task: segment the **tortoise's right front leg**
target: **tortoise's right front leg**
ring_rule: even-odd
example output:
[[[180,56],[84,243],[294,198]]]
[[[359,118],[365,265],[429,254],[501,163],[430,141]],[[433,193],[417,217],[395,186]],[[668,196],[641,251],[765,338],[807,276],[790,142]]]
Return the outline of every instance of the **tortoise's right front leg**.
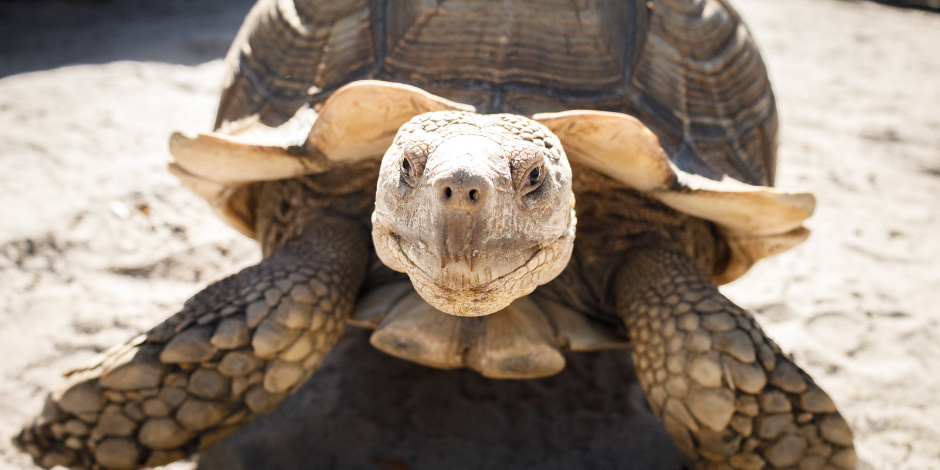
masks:
[[[188,301],[183,310],[142,336],[103,355],[103,360],[92,368],[72,375],[68,386],[49,395],[43,413],[14,439],[16,445],[33,456],[36,463],[46,468],[59,465],[75,468],[127,469],[165,464],[207,447],[262,414],[273,410],[314,372],[339,337],[367,271],[369,243],[367,228],[358,222],[340,217],[323,217],[316,220],[269,258],[209,287]]]
[[[764,470],[779,469],[822,470],[852,470],[857,466],[852,432],[829,396],[767,337],[751,315],[722,296],[707,273],[690,257],[667,243],[637,248],[628,254],[617,283],[617,301],[633,343],[633,355],[639,381],[655,414],[660,417],[679,448],[701,470]]]

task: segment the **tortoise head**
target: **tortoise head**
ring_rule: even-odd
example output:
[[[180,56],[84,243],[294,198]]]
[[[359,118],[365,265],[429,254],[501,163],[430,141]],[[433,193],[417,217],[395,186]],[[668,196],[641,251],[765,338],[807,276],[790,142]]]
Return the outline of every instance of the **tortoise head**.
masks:
[[[382,161],[373,217],[373,237],[379,258],[390,268],[407,273],[420,295],[437,309],[457,316],[480,316],[496,312],[557,276],[567,265],[573,246],[576,222],[569,164],[557,137],[539,123],[517,115],[483,115],[452,110],[420,114],[402,126]]]

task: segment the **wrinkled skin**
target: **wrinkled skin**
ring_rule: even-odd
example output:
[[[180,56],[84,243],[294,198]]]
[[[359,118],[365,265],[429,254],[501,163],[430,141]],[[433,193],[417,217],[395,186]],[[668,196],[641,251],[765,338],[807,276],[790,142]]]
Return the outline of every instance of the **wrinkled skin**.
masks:
[[[555,135],[534,121],[510,115],[480,115],[450,111],[422,114],[403,126],[384,158],[379,176],[372,236],[380,259],[390,268],[407,273],[420,295],[437,309],[457,316],[479,316],[493,313],[556,277],[567,266],[574,241],[575,224],[571,169]]]

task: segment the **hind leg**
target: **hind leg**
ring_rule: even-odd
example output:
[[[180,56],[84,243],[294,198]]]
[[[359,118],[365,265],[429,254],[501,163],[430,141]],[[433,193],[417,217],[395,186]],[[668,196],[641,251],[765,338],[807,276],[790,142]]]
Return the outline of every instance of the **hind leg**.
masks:
[[[323,217],[317,219],[259,264],[209,286],[187,302],[181,311],[145,334],[103,354],[96,364],[71,376],[67,386],[50,394],[41,415],[14,439],[17,446],[32,455],[38,465],[48,468],[57,465],[79,468],[128,469],[166,464],[201,450],[278,405],[313,373],[338,339],[365,276],[369,246],[368,230],[358,222],[340,217]]]

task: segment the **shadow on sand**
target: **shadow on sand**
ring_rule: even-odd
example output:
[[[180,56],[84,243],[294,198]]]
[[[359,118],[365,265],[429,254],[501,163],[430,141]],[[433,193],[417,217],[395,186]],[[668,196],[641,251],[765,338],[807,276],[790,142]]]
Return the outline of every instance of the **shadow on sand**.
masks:
[[[122,60],[163,62],[185,65],[195,65],[223,57],[245,16],[253,4],[254,0],[153,0],[105,1],[81,0],[0,0],[0,78],[11,75],[78,64],[98,64]]]

